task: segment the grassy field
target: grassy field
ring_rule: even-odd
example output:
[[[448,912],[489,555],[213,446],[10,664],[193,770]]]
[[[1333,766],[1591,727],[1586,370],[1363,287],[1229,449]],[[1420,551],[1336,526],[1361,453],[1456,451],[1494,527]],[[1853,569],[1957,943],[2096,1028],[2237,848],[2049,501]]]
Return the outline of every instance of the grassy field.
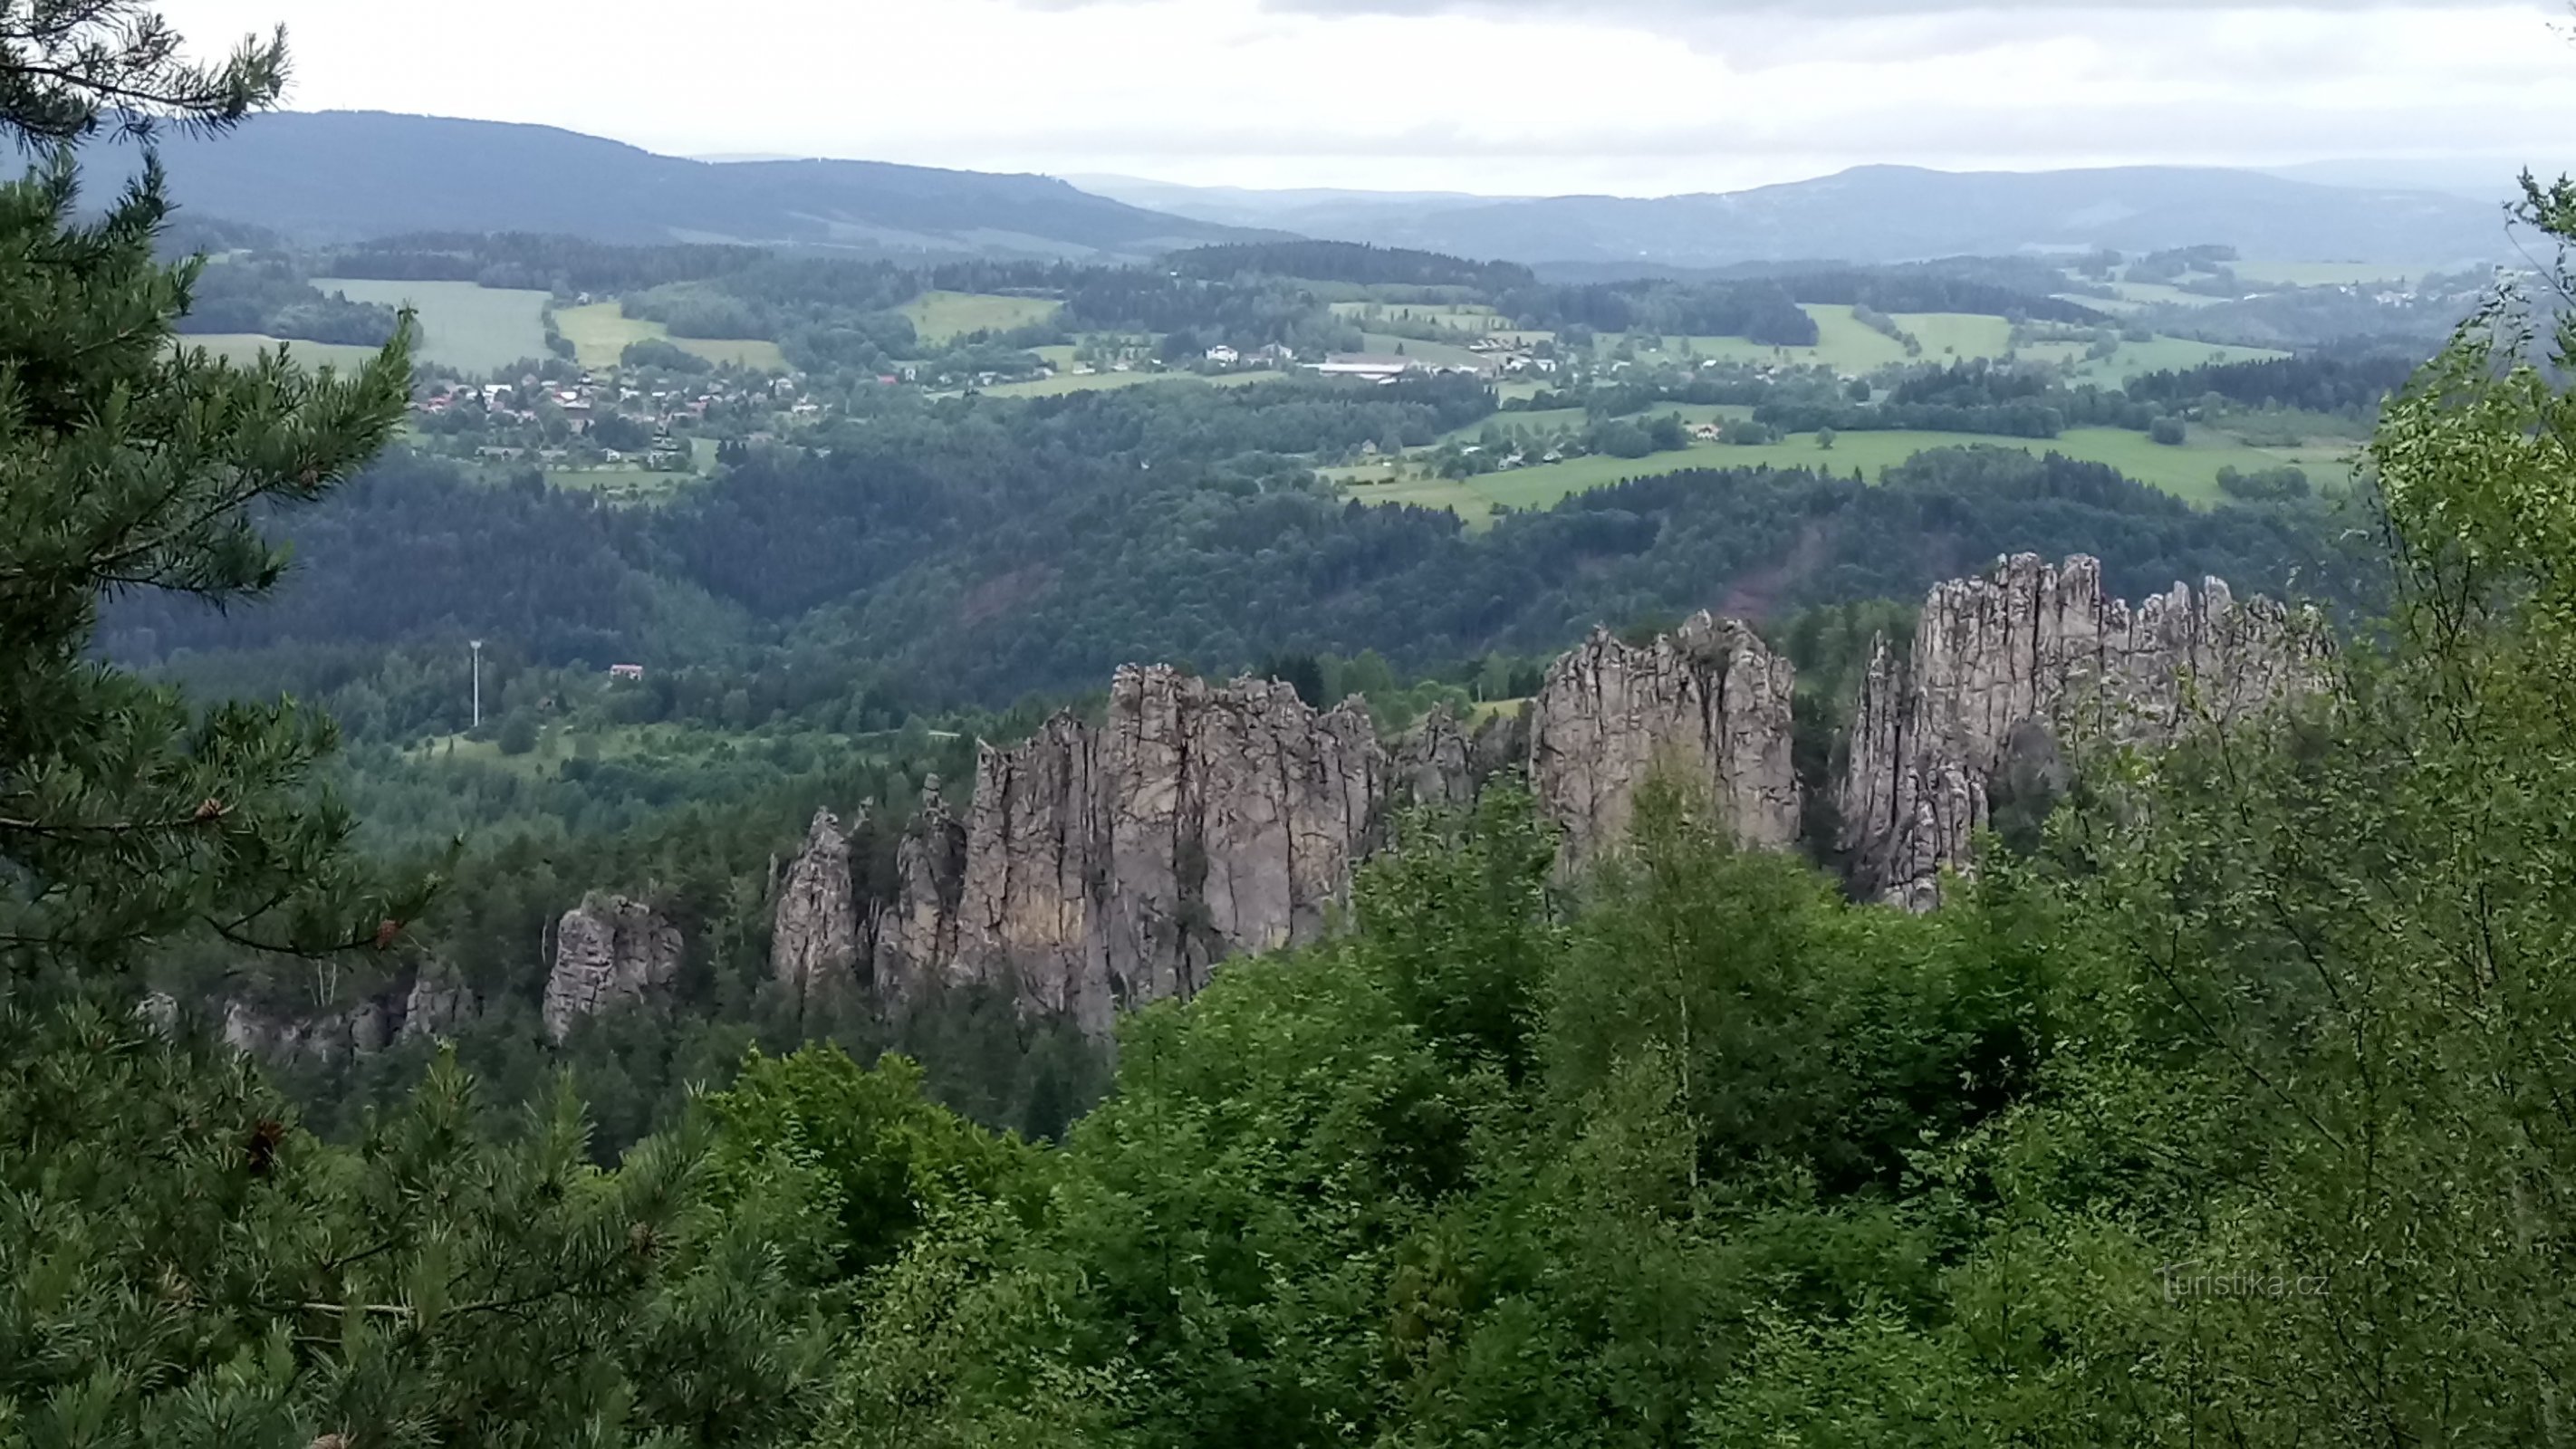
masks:
[[[2011,324],[2006,318],[1976,314],[1898,314],[1894,318],[1898,325],[1916,336],[1923,346],[1925,358],[2000,358],[2011,349]]]
[[[2222,466],[2251,471],[2295,463],[2321,486],[2349,481],[2350,444],[2328,441],[2290,448],[2253,448],[2222,432],[2194,427],[2186,445],[2158,445],[2140,433],[2108,428],[2074,429],[2054,441],[1914,431],[1840,433],[1833,449],[1820,448],[1814,435],[1802,434],[1765,446],[1705,445],[1635,460],[1593,456],[1453,481],[1423,478],[1402,464],[1382,464],[1326,471],[1353,497],[1369,503],[1401,502],[1454,507],[1471,521],[1483,521],[1494,505],[1541,509],[1564,497],[1627,479],[1702,468],[1799,467],[1843,473],[1856,469],[1870,479],[1924,451],[1971,446],[2011,447],[2108,464],[2142,483],[2205,507],[2223,501],[2215,477]]]
[[[2235,363],[2276,359],[2290,355],[2284,352],[2159,336],[2146,343],[2124,342],[2117,354],[2107,360],[2078,363],[2070,375],[2070,382],[2117,386],[2136,376],[2162,370],[2180,370],[2211,363]]]
[[[929,292],[900,308],[924,344],[941,345],[959,336],[980,331],[1004,331],[1045,322],[1061,309],[1061,302],[1031,298],[949,292]]]
[[[1498,412],[1488,419],[1456,429],[1442,437],[1441,442],[1476,443],[1487,426],[1496,426],[1506,435],[1539,435],[1583,428],[1589,414],[1581,407],[1517,412]],[[1751,418],[1754,408],[1739,405],[1663,404],[1633,415],[1635,421],[1644,422],[1664,416],[1675,416],[1689,426]]]
[[[201,348],[214,356],[247,365],[263,352],[272,352],[284,345],[292,359],[307,367],[329,364],[350,369],[375,356],[378,349],[362,346],[279,339],[257,334],[183,334],[176,340],[181,347]]]
[[[2170,285],[2119,281],[2108,283],[2119,295],[2122,300],[2140,305],[2168,304],[2192,307],[2212,306],[2225,299],[2182,290]]]
[[[1666,338],[1662,353],[1640,348],[1643,355],[1668,360],[1679,355],[1747,363],[1771,362],[1797,366],[1824,365],[1846,373],[1864,373],[1885,365],[1909,361],[1901,343],[1859,322],[1850,306],[1810,304],[1803,307],[1818,324],[1820,342],[1812,347],[1775,347],[1739,337]],[[2004,318],[1977,314],[1902,314],[1893,318],[1900,327],[1914,334],[1924,348],[1924,361],[2000,357],[2010,348],[2010,325]],[[1605,351],[1614,348],[1620,339],[1612,335],[1601,340]]]
[[[627,344],[650,339],[662,340],[712,362],[774,372],[790,370],[776,342],[758,339],[696,339],[671,337],[663,323],[625,317],[615,301],[557,310],[556,327],[575,347],[577,361],[585,368],[604,369],[617,366]]]
[[[344,292],[351,300],[395,306],[416,305],[423,336],[419,360],[452,367],[469,374],[487,375],[518,362],[547,356],[543,317],[549,294],[540,291],[492,289],[461,281],[393,281],[350,279],[316,279],[312,284],[322,292]]]

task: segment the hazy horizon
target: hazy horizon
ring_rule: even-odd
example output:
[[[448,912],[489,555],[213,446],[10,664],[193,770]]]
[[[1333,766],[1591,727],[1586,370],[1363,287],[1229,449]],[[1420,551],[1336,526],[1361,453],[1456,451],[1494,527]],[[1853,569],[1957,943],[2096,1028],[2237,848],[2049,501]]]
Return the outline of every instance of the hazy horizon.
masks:
[[[675,155],[793,154],[1055,175],[1128,176],[1196,186],[1644,196],[1736,190],[1878,163],[2014,171],[2136,164],[2271,167],[2358,157],[2476,157],[2542,166],[2575,147],[2576,79],[2552,3],[2229,3],[1899,0],[1624,0],[1585,6],[1558,0],[949,0],[941,6],[777,0],[754,26],[707,27],[699,10],[660,0],[526,8],[464,0],[433,8],[359,7],[337,0],[173,0],[169,18],[209,44],[285,21],[297,54],[294,109],[377,109],[555,125]]]

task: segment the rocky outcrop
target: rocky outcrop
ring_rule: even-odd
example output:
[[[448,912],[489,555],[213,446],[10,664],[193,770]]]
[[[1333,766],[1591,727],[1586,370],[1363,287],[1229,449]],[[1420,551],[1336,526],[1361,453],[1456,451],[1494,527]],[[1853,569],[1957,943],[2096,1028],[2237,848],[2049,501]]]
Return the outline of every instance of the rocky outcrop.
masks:
[[[773,979],[802,1012],[840,998],[858,985],[857,967],[866,956],[854,897],[850,839],[836,816],[826,809],[815,814],[804,844],[788,866],[774,905],[771,959]]]
[[[382,998],[367,998],[342,1008],[309,1013],[293,1012],[241,998],[225,1002],[221,1038],[234,1050],[277,1061],[302,1060],[333,1062],[383,1051],[394,1041],[398,1022],[395,1008]]]
[[[880,919],[875,959],[879,992],[900,1003],[931,981],[1009,983],[1027,1010],[1064,1014],[1102,1033],[1120,1008],[1198,991],[1223,957],[1307,943],[1323,935],[1331,910],[1347,899],[1352,866],[1374,843],[1388,793],[1389,764],[1366,714],[1355,705],[1317,712],[1285,684],[1244,680],[1217,686],[1171,669],[1130,667],[1117,673],[1101,724],[1061,714],[1019,747],[982,750],[969,815],[959,835],[929,816],[905,845],[900,895]]]
[[[397,1040],[408,1041],[425,1037],[439,1040],[448,1036],[479,1014],[480,1002],[473,990],[445,964],[434,959],[421,964],[404,994]]]
[[[873,978],[880,1001],[899,1010],[919,999],[925,990],[954,967],[957,960],[957,925],[965,872],[965,830],[946,806],[936,775],[926,781],[920,810],[898,846],[896,896],[878,908],[871,923]]]
[[[1792,755],[1795,670],[1740,622],[1702,615],[1648,646],[1630,646],[1602,630],[1551,667],[1530,715],[1530,780],[1543,813],[1564,831],[1564,864],[1577,867],[1625,834],[1637,788],[1659,767],[1708,790],[1743,844],[1784,849],[1797,839],[1801,804]]]
[[[1436,708],[1397,743],[1392,754],[1392,783],[1401,803],[1438,809],[1463,809],[1472,805],[1484,779],[1477,766],[1474,743],[1451,709],[1445,704]]]
[[[677,978],[682,958],[682,933],[650,906],[627,897],[593,895],[560,918],[553,966],[545,990],[541,1015],[551,1037],[560,1043],[578,1020],[617,1005],[650,999],[664,992]]]
[[[2000,561],[1985,577],[1938,585],[1926,601],[1909,656],[1880,641],[1863,684],[1839,793],[1844,849],[1858,893],[1920,910],[1937,903],[1941,869],[1965,864],[1972,834],[1991,823],[1997,794],[2058,773],[2055,744],[2077,736],[2140,744],[2169,740],[2193,719],[2232,719],[2304,686],[2315,665],[2311,631],[2277,603],[2237,599],[2216,579],[2150,598],[2134,608],[2104,595],[2099,562],[2080,555],[2057,567],[2025,554]]]

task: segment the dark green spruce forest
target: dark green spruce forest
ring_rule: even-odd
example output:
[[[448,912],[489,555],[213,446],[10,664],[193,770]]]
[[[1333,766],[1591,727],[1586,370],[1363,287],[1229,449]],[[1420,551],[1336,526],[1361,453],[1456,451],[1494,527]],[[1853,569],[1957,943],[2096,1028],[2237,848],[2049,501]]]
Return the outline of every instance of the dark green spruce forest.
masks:
[[[2266,359],[2080,380],[2079,366],[1911,356],[1870,380],[1802,366],[1608,366],[1514,394],[1464,373],[1010,392],[1046,348],[1209,366],[1217,348],[1341,351],[1358,304],[1487,307],[1533,331],[1817,342],[1811,308],[1985,314],[2115,355],[2120,332],[2022,259],[1622,282],[1548,282],[1516,266],[1302,241],[1214,246],[1147,267],[889,262],[524,236],[415,236],[318,259],[246,219],[176,215],[156,165],[119,191],[84,166],[117,133],[220,135],[281,98],[283,39],[205,62],[127,0],[0,0],[0,122],[33,161],[0,191],[0,1449],[810,1446],[815,1449],[1565,1446],[1647,1449],[2559,1444],[2576,1409],[2576,839],[2576,329],[2502,294],[2448,335],[2346,333]],[[1799,772],[1823,780],[1877,636],[1907,634],[1926,589],[2017,552],[2096,555],[2123,598],[2206,576],[2315,605],[2334,641],[2315,688],[2148,751],[2071,740],[2072,782],[1921,915],[1855,900],[1822,852],[1742,849],[1717,803],[1676,777],[1646,786],[1625,839],[1570,873],[1532,791],[1506,774],[1467,808],[1409,813],[1317,944],[1225,962],[1205,991],[1133,1012],[1106,1042],[964,985],[890,1018],[863,1001],[801,1014],[770,978],[772,887],[818,805],[844,812],[861,896],[890,900],[912,803],[1062,708],[1097,716],[1111,670],[1139,659],[1283,679],[1319,708],[1357,693],[1385,730],[1514,703],[1596,623],[1642,641],[1704,607],[1746,616],[1799,667]],[[422,362],[423,320],[309,281],[403,276],[604,298],[668,338],[619,358],[627,388],[709,387],[683,436],[636,434],[664,496],[616,499],[543,451],[567,407],[486,408],[482,382]],[[1695,420],[1819,439],[1812,461],[1651,471],[1490,514],[1356,496],[1330,473],[1393,457],[1457,481],[1527,452],[1649,459]],[[539,1021],[548,924],[591,890],[647,893],[692,945],[671,997],[587,1019],[555,1045]],[[2369,438],[2349,479],[2231,469],[2198,501],[2033,441],[2293,424]],[[226,1044],[227,1004],[294,1016],[356,1001],[434,960],[485,1003],[469,1025],[374,1051],[261,1055]],[[926,339],[901,309],[929,295],[1047,295],[1055,320]],[[224,360],[187,339],[236,331],[369,347],[366,361]],[[1842,465],[1832,440],[1894,430],[1958,435],[1880,470]],[[2576,183],[2526,184],[2523,228],[2576,244]],[[709,362],[681,342],[775,343],[789,373]],[[525,367],[559,399],[588,371],[570,340]]]

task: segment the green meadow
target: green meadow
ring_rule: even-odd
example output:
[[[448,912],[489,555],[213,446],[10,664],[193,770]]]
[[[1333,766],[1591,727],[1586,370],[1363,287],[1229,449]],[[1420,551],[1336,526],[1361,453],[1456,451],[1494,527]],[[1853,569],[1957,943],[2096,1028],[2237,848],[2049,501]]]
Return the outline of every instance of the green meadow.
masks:
[[[541,291],[485,288],[465,281],[397,281],[316,278],[311,285],[326,293],[341,292],[354,301],[417,307],[421,331],[420,360],[476,375],[489,375],[519,362],[548,356],[543,318],[550,295]]]
[[[998,295],[933,291],[916,298],[899,310],[910,320],[924,345],[942,345],[960,336],[983,331],[1005,331],[1049,321],[1063,305],[1059,301]]]
[[[259,334],[180,334],[176,343],[183,348],[200,348],[214,356],[247,366],[261,355],[285,347],[291,359],[306,366],[329,364],[343,368],[357,367],[376,355],[377,349],[364,346],[281,339]]]
[[[1755,446],[1706,444],[1640,459],[1590,456],[1457,480],[1424,477],[1419,466],[1406,460],[1324,471],[1350,496],[1369,503],[1401,503],[1454,508],[1472,522],[1482,522],[1496,505],[1520,509],[1546,508],[1565,497],[1628,479],[1692,470],[1767,466],[1860,474],[1869,480],[1927,450],[1982,446],[2018,448],[2037,455],[2050,452],[2114,467],[2129,477],[2203,507],[2224,503],[2215,478],[2224,466],[2248,472],[2291,464],[2303,467],[2318,486],[2345,484],[2351,476],[2351,443],[2326,440],[2293,447],[2253,447],[2224,432],[2194,426],[2183,446],[2159,445],[2141,433],[2109,428],[2072,429],[2054,441],[1918,431],[1842,432],[1829,450],[1812,434],[1795,434],[1777,443]]]
[[[776,342],[760,339],[705,339],[672,337],[661,322],[624,316],[618,302],[604,302],[557,310],[555,317],[557,328],[575,348],[577,362],[585,368],[604,369],[617,366],[626,346],[638,341],[659,339],[719,365],[729,364],[756,370],[787,371],[787,361]]]

